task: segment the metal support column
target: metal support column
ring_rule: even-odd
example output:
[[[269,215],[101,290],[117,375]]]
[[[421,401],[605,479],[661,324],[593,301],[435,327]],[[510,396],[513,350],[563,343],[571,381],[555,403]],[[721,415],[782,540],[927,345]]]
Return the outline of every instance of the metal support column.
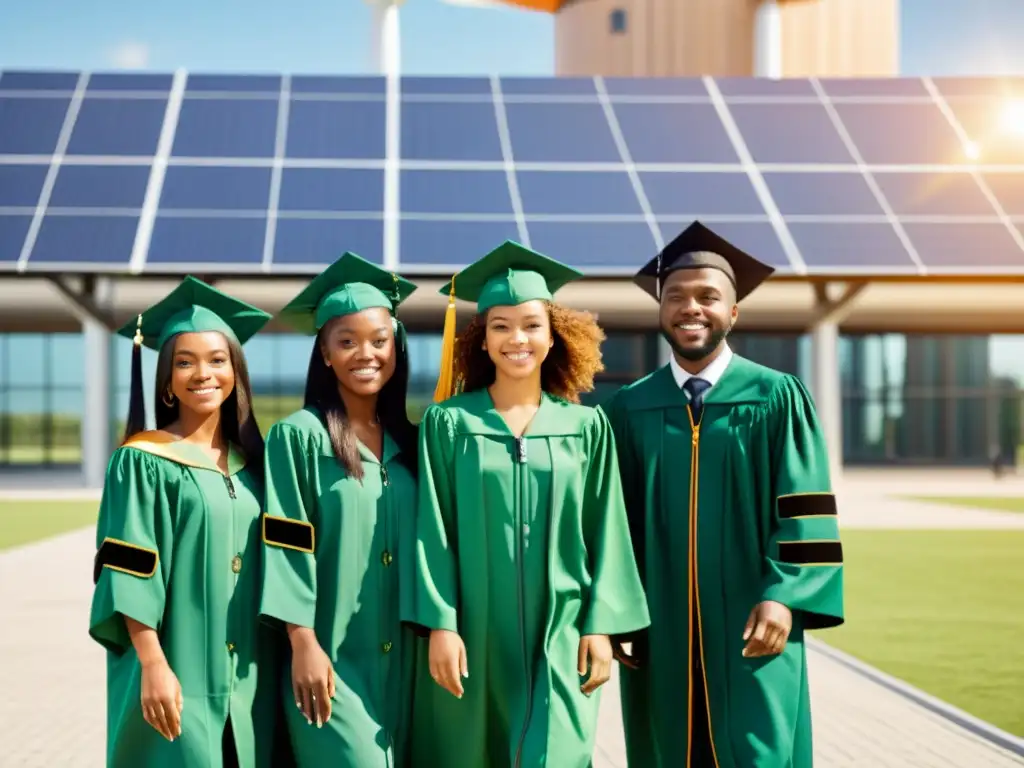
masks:
[[[839,326],[853,308],[857,297],[868,287],[866,282],[852,282],[846,284],[841,293],[837,297],[830,290],[833,286],[826,284],[814,284],[816,305],[809,329],[811,337],[811,364],[812,378],[811,387],[816,409],[826,440],[831,476],[834,484],[842,479],[843,461],[842,397],[838,347],[839,343]]]
[[[812,343],[811,347],[813,376],[812,383],[812,391],[816,410],[823,430],[828,452],[829,466],[833,484],[841,479],[843,466],[842,457],[842,411],[841,388],[838,354],[838,326],[835,322],[823,321],[816,324],[811,331]]]
[[[82,478],[85,488],[102,488],[106,469],[112,449],[111,430],[111,401],[112,397],[111,362],[111,333],[104,323],[93,317],[82,317],[82,328],[84,363],[84,403],[81,432]],[[108,279],[97,279],[92,300],[100,307],[106,307],[110,302],[111,285]]]

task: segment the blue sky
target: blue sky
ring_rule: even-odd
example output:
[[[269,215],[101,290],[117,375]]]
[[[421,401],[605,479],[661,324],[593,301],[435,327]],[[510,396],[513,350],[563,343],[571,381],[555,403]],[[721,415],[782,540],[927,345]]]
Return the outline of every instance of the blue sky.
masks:
[[[369,70],[370,7],[362,0],[303,0],[287,5],[279,0],[179,0],[167,3],[148,3],[135,0],[10,0],[0,5],[0,68],[56,68],[100,70],[123,66],[167,71],[178,67],[217,72],[262,71],[298,73],[361,73]],[[437,0],[406,0],[402,10],[403,70],[409,74],[491,74],[548,75],[553,73],[553,21],[543,14],[513,9],[476,9],[448,6]],[[907,74],[1024,74],[1024,4],[1021,0],[902,0],[902,73]]]

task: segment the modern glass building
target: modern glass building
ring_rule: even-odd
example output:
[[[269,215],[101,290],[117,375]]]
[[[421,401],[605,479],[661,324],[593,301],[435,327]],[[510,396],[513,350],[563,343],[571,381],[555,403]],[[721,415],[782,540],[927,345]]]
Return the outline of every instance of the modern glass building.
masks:
[[[1013,457],[1021,440],[1021,399],[1024,394],[1024,335],[841,335],[838,354],[842,385],[843,459],[846,464],[908,464],[985,465],[996,452]],[[84,343],[78,333],[0,333],[0,466],[77,465],[81,459],[81,428],[84,403]],[[261,425],[265,428],[300,405],[311,340],[307,337],[268,333],[246,345]],[[603,348],[606,369],[588,401],[594,403],[660,365],[661,346],[653,333],[610,331]],[[812,387],[809,337],[798,334],[736,333],[731,341],[736,351],[768,366],[798,374]],[[412,377],[410,409],[416,414],[432,398],[440,351],[440,334],[414,333],[410,340]],[[127,408],[130,341],[119,338],[113,340],[112,431],[116,436]],[[147,350],[144,359],[145,380],[152,381],[155,354]]]

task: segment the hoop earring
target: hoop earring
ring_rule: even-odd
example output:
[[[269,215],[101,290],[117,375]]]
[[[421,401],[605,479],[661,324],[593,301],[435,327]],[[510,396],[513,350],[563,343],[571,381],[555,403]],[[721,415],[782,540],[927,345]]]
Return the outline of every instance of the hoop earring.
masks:
[[[175,398],[173,394],[168,389],[161,398],[164,404],[169,408],[173,407],[175,402]]]

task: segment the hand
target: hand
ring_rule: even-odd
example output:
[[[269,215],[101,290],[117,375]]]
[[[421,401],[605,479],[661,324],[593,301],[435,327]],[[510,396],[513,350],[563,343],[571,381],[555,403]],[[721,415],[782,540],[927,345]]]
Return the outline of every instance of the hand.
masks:
[[[792,627],[792,614],[789,608],[782,604],[774,601],[764,601],[755,606],[748,619],[744,631],[743,638],[746,642],[742,655],[748,658],[754,658],[781,653],[785,646]]]
[[[581,691],[588,696],[609,680],[613,655],[611,639],[608,635],[585,635],[580,639],[578,654],[578,671],[581,676],[586,674],[589,658],[590,676],[581,687]]]
[[[633,647],[633,643],[629,641],[624,641],[614,640],[612,643],[613,658],[621,664],[632,670],[639,669],[639,664],[634,654]]]
[[[432,630],[429,640],[429,668],[431,676],[435,682],[460,700],[464,693],[461,678],[468,678],[468,666],[465,645],[458,633],[446,630]]]
[[[144,719],[166,739],[171,742],[181,734],[181,714],[183,703],[181,685],[165,659],[142,665],[141,684],[141,702]]]
[[[292,684],[295,703],[311,725],[315,722],[318,729],[330,719],[335,688],[334,670],[331,661],[321,647],[312,629],[301,628],[290,633],[292,648]]]

